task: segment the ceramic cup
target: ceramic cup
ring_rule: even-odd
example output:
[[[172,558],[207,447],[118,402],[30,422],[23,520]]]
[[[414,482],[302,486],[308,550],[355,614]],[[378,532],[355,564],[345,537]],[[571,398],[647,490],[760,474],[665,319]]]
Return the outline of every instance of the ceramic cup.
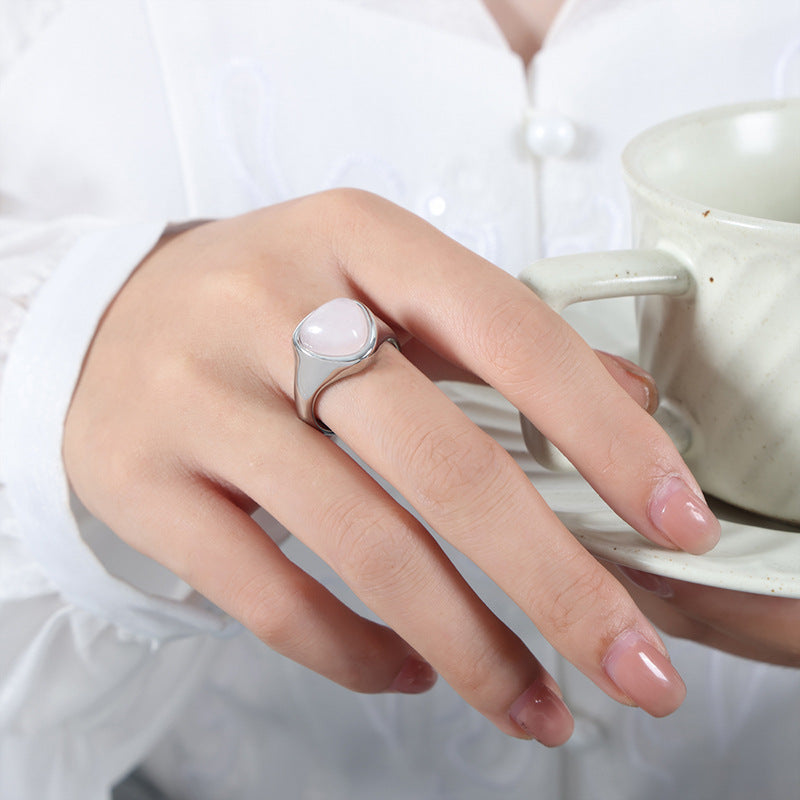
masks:
[[[556,310],[585,300],[636,295],[641,365],[655,377],[663,403],[658,413],[705,492],[733,504],[770,517],[800,523],[800,98],[715,108],[667,122],[638,135],[623,152],[623,168],[631,199],[635,250],[549,258],[527,267],[519,277]],[[546,466],[554,466],[553,451],[525,418],[521,423],[529,450]]]

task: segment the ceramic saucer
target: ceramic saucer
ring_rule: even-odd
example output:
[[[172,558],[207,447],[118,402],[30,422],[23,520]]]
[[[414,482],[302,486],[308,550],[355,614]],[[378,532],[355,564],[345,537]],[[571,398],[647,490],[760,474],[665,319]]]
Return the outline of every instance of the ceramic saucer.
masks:
[[[720,503],[711,502],[712,508],[720,519],[722,527],[721,541],[712,552],[699,556],[666,550],[648,542],[622,521],[597,497],[594,509],[584,502],[582,510],[574,510],[578,489],[572,497],[566,483],[570,476],[562,476],[565,485],[560,488],[559,501],[550,501],[565,525],[592,553],[607,560],[664,576],[706,585],[760,594],[800,598],[800,531],[746,513]]]
[[[710,586],[761,594],[800,598],[800,529],[744,512],[724,504],[712,502],[712,507],[722,523],[722,538],[712,552],[701,556],[667,550],[649,542],[627,525],[599,498],[591,487],[575,472],[554,473],[543,470],[526,451],[520,431],[518,414],[512,406],[490,388],[459,385],[446,386],[447,394],[479,425],[497,440],[511,453],[545,499],[570,531],[594,554],[610,561],[664,576]]]

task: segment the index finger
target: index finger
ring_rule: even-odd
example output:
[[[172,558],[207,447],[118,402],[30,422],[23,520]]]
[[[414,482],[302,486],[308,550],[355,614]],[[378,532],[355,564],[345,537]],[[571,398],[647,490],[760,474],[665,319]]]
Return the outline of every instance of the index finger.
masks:
[[[429,224],[389,202],[360,192],[345,193],[328,218],[340,266],[380,316],[410,333],[446,359],[466,369],[497,389],[564,453],[606,502],[637,531],[660,545],[702,554],[719,540],[720,525],[703,499],[702,491],[664,430],[619,386],[583,339],[522,283],[439,232]]]

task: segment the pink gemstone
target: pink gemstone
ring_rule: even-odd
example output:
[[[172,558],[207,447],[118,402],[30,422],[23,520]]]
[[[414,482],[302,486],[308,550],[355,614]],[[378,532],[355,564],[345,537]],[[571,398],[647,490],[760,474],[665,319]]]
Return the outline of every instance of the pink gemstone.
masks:
[[[323,357],[344,358],[355,355],[362,351],[368,342],[370,329],[367,317],[361,306],[353,300],[346,298],[338,298],[325,303],[305,318],[299,332],[299,340],[302,346],[313,354]]]

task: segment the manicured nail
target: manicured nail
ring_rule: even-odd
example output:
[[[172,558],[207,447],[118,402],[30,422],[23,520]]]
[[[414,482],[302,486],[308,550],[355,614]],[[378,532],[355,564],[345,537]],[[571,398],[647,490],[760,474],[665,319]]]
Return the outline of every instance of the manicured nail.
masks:
[[[660,652],[639,633],[632,630],[628,630],[615,639],[605,655],[602,664],[606,673],[619,689],[629,697],[634,703],[653,716],[660,717],[671,713],[679,707],[686,695],[686,688],[680,676],[667,657]]]
[[[433,687],[437,679],[437,674],[429,663],[411,654],[405,661],[399,672],[387,691],[408,694],[418,694],[426,691]]]
[[[720,535],[720,524],[703,499],[688,487],[682,479],[676,476],[670,476],[663,481],[653,494],[649,503],[648,514],[653,525],[673,544],[679,548],[693,554],[705,553],[718,543]]]
[[[556,747],[566,742],[572,733],[575,724],[571,714],[562,700],[548,687],[542,681],[536,681],[513,703],[509,710],[510,717],[523,732],[548,747]]]
[[[618,566],[619,570],[633,583],[640,588],[656,595],[662,598],[667,599],[674,596],[674,592],[669,582],[656,575],[625,566]]]

